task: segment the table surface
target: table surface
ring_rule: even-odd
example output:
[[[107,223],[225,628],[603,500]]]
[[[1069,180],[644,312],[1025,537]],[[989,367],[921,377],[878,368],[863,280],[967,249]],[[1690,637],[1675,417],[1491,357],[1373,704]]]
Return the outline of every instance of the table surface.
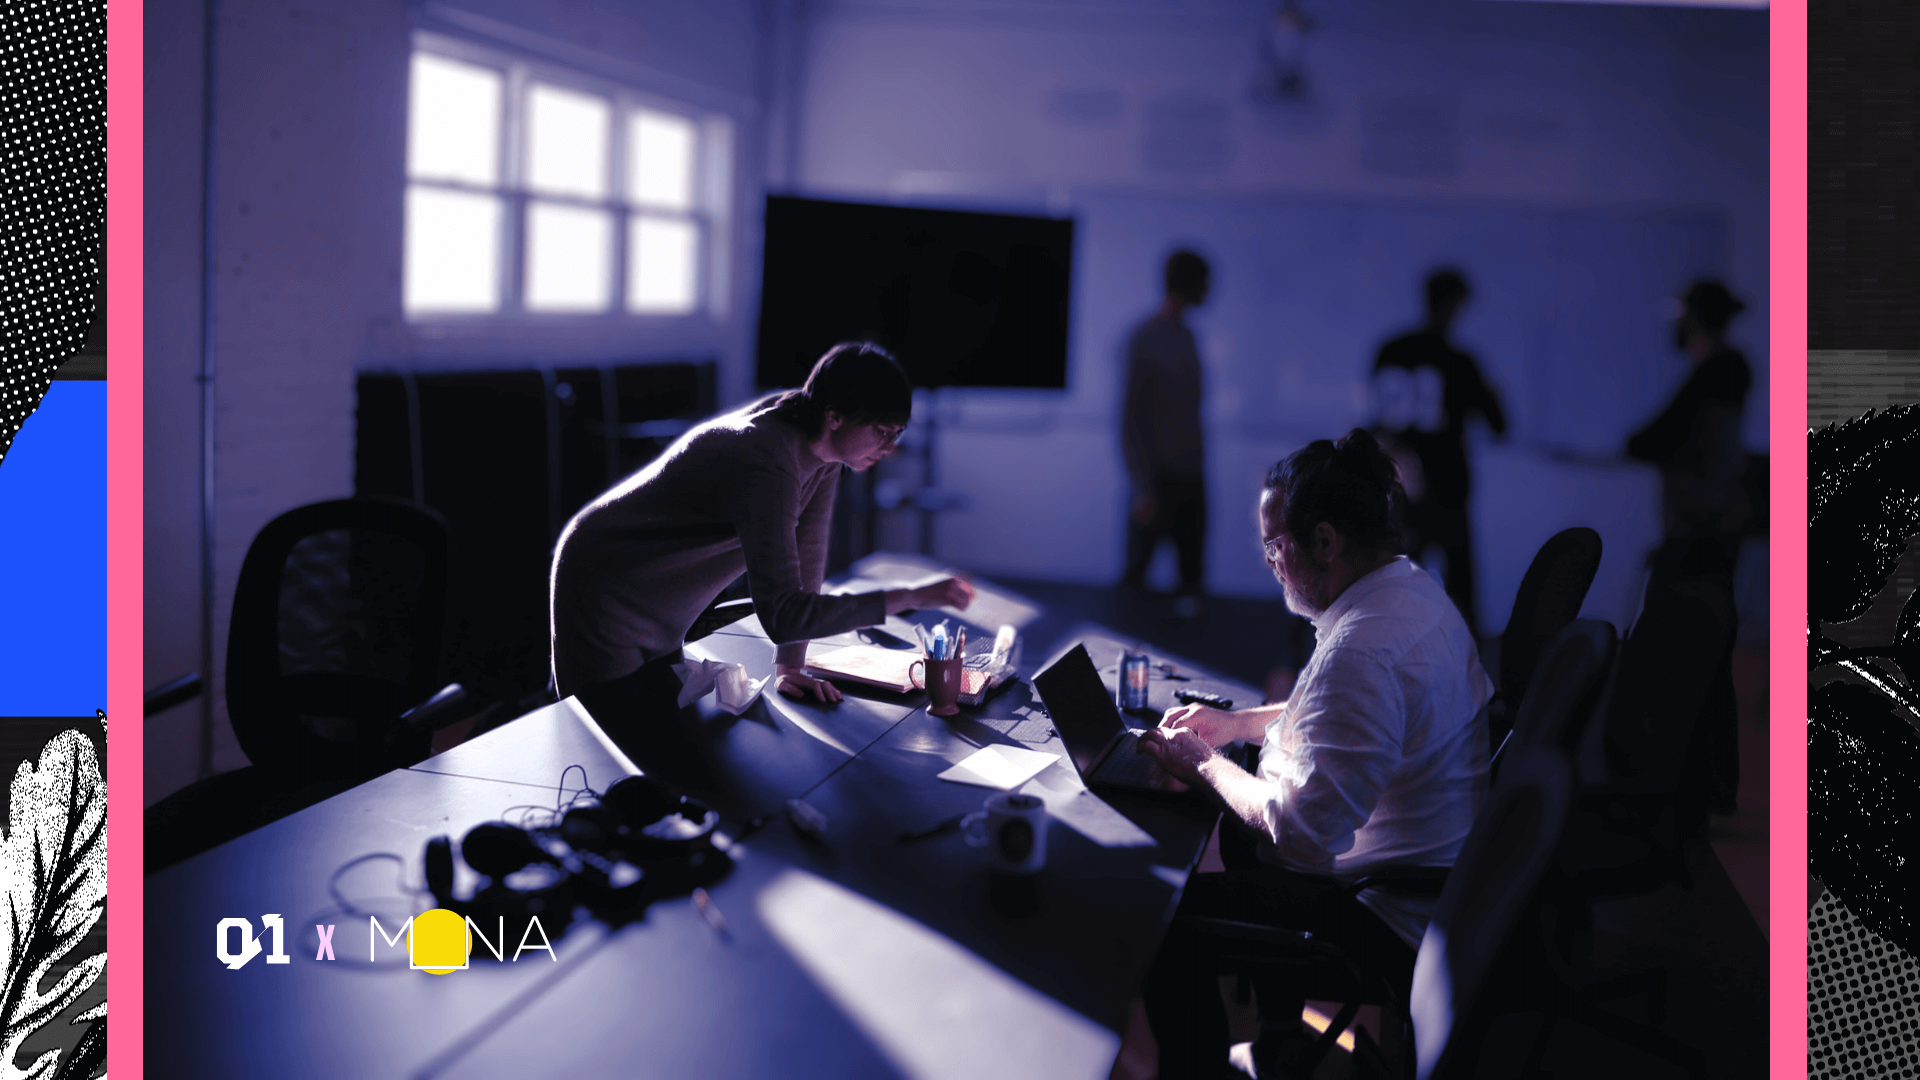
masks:
[[[990,742],[1065,754],[1037,698],[1023,680],[951,720],[928,715],[924,696],[854,688],[834,707],[767,694],[737,718],[705,702],[687,745],[697,773],[686,787],[714,803],[734,844],[734,870],[709,891],[728,928],[721,934],[682,897],[655,902],[642,919],[617,929],[583,919],[554,941],[554,950],[435,978],[408,971],[400,948],[371,964],[361,943],[369,910],[390,930],[432,901],[420,893],[422,847],[435,834],[459,838],[476,823],[529,816],[638,770],[572,698],[537,711],[410,768],[391,773],[162,872],[146,880],[146,1067],[151,1076],[522,1077],[617,1065],[623,1076],[1105,1076],[1117,1051],[1128,1008],[1217,814],[1204,801],[1089,793],[1064,759],[1022,786],[1049,803],[1048,866],[1031,879],[990,874],[985,853],[952,831],[904,844],[897,835],[979,807],[989,790],[941,781],[934,775]],[[228,970],[213,957],[208,932],[223,917],[284,914],[292,963]],[[688,655],[743,664],[754,679],[772,673],[773,644],[748,620],[688,646]],[[1255,693],[1174,659],[1187,682],[1156,678],[1150,703],[1162,709],[1187,685],[1251,703]],[[1052,656],[1081,641],[1110,683],[1123,640],[1089,624],[1070,631]],[[796,796],[823,812],[829,823],[818,843],[801,838],[776,811]],[[316,922],[337,924],[334,962],[316,960]]]

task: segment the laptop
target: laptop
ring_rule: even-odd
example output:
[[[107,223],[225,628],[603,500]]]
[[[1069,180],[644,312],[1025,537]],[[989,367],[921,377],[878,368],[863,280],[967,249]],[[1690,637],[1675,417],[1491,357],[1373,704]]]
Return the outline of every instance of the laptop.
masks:
[[[1156,759],[1135,750],[1137,731],[1127,726],[1083,645],[1077,645],[1032,679],[1074,766],[1087,787],[1155,794],[1188,796],[1193,791],[1166,773]]]

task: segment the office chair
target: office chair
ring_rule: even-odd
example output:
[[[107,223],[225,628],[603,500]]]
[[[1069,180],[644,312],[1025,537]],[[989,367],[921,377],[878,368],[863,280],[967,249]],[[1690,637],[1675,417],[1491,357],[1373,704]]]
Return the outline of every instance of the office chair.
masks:
[[[1518,755],[1532,746],[1544,745],[1556,748],[1573,760],[1578,756],[1579,745],[1589,727],[1604,684],[1613,667],[1618,638],[1610,622],[1576,619],[1563,626],[1541,653],[1537,676],[1515,713],[1511,728],[1492,758],[1491,767],[1496,778],[1502,759]]]
[[[1500,638],[1498,684],[1488,712],[1489,751],[1497,751],[1509,732],[1533,674],[1546,648],[1565,625],[1576,618],[1597,571],[1602,551],[1601,537],[1591,528],[1575,527],[1558,532],[1541,546],[1521,581],[1508,622]]]
[[[1704,1075],[1706,1055],[1664,1033],[1668,979],[1665,968],[1647,968],[1598,977],[1593,934],[1597,901],[1652,892],[1670,881],[1691,889],[1685,845],[1697,832],[1698,807],[1688,807],[1681,791],[1686,752],[1718,658],[1733,631],[1733,613],[1722,591],[1706,583],[1655,577],[1643,611],[1621,649],[1619,667],[1604,711],[1603,732],[1609,774],[1578,793],[1559,845],[1540,885],[1541,902],[1508,959],[1509,985],[1521,988],[1505,998],[1507,1008],[1542,1016],[1526,1052],[1523,1075],[1537,1074],[1555,1027],[1566,1022],[1576,1023],[1696,1075]],[[1645,999],[1645,1023],[1601,1005],[1636,997]]]
[[[1309,1074],[1332,1048],[1365,1003],[1382,1007],[1384,1047],[1376,1048],[1357,1031],[1356,1051],[1380,1075],[1405,1075],[1405,1014],[1410,1000],[1412,971],[1377,971],[1351,957],[1335,942],[1295,929],[1218,919],[1195,919],[1188,924],[1209,942],[1208,952],[1235,956],[1234,966],[1265,1000],[1285,1000],[1291,995],[1343,1004],[1298,1069]],[[1612,660],[1615,633],[1608,623],[1582,620],[1564,628],[1542,655],[1518,719],[1519,739],[1506,748],[1505,761],[1518,762],[1545,751],[1565,762],[1583,738]],[[1446,898],[1459,871],[1441,867],[1385,867],[1360,880],[1342,885],[1350,896],[1372,888]],[[1265,1060],[1273,1047],[1293,1036],[1299,1017],[1262,1017],[1263,1037],[1255,1043],[1255,1062]],[[1484,807],[1469,837],[1496,825]],[[1570,778],[1560,798],[1562,804],[1572,799]],[[1496,792],[1506,783],[1504,775],[1495,785]]]
[[[1618,670],[1604,714],[1602,737],[1607,776],[1580,796],[1570,828],[1581,834],[1575,857],[1564,861],[1571,880],[1592,897],[1647,893],[1669,881],[1691,888],[1681,844],[1704,828],[1705,810],[1687,800],[1682,789],[1688,750],[1719,659],[1734,631],[1734,613],[1723,591],[1710,583],[1657,576],[1650,583],[1642,613],[1621,647]]]
[[[1508,981],[1500,960],[1517,925],[1534,902],[1537,886],[1558,845],[1571,801],[1574,772],[1566,754],[1553,746],[1535,744],[1512,757],[1466,841],[1422,941],[1412,972],[1409,1009],[1413,1031],[1415,1080],[1475,1076],[1493,1014],[1485,1006],[1483,992],[1493,984]]]
[[[425,507],[388,499],[346,499],[303,506],[274,519],[255,537],[241,568],[230,621],[225,688],[229,719],[250,766],[199,781],[146,809],[146,869],[155,871],[327,797],[377,774],[426,756],[433,728],[453,719],[465,696],[457,686],[438,687],[447,598],[448,536],[440,516]],[[153,704],[178,704],[193,695],[194,686],[178,680],[149,694]]]

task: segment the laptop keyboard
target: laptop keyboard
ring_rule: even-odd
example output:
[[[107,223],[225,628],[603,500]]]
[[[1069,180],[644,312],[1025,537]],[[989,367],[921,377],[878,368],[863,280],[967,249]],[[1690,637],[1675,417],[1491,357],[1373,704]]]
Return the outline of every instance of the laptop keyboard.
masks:
[[[1116,746],[1095,771],[1095,778],[1105,782],[1154,787],[1163,786],[1166,776],[1165,771],[1156,760],[1137,751],[1131,741],[1139,736],[1129,733],[1127,744]]]

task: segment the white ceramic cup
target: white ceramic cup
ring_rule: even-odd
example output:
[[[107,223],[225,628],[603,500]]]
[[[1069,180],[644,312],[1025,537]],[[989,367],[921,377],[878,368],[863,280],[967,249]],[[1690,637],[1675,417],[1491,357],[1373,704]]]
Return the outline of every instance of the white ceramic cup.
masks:
[[[1012,874],[1033,874],[1044,868],[1048,817],[1044,801],[1038,797],[1008,792],[989,796],[983,810],[968,815],[962,822],[963,833],[971,846],[990,848],[990,866],[996,871]]]

